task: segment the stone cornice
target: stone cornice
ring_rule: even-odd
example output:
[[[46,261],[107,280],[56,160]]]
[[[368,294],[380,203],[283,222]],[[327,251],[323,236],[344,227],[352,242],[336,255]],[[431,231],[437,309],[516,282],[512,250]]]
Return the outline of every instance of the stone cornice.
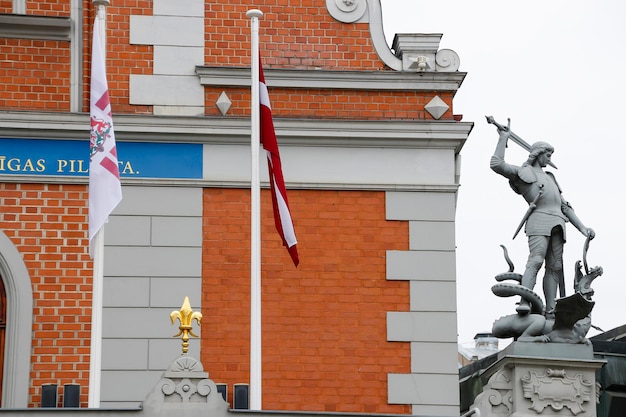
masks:
[[[449,121],[367,121],[304,119],[286,119],[276,118],[274,122],[277,135],[283,145],[296,146],[379,147],[406,148],[433,148],[454,149],[456,153],[460,151],[473,127],[473,123]],[[189,143],[224,144],[248,144],[250,139],[250,120],[246,118],[216,117],[183,117],[140,115],[114,115],[116,138],[122,141],[184,142]],[[89,133],[89,115],[85,113],[9,112],[0,112],[0,138],[38,138],[87,140]]]
[[[283,88],[343,89],[371,90],[412,91],[449,91],[456,92],[460,87],[466,75],[464,72],[418,72],[374,71],[346,71],[279,69],[264,69],[268,87]],[[249,87],[251,82],[250,68],[197,66],[196,71],[202,85],[224,87]]]
[[[0,14],[0,38],[39,39],[69,41],[71,40],[71,26],[72,22],[70,17],[58,17],[10,14]]]

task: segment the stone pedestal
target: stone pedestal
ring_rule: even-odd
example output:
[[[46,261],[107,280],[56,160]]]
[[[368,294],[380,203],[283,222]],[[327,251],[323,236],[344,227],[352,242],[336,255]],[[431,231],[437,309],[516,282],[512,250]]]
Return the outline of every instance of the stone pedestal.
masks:
[[[227,417],[229,405],[222,397],[213,381],[208,378],[208,373],[204,372],[202,364],[198,360],[184,353],[172,362],[161,378],[146,398],[143,404],[143,415],[153,417]]]
[[[477,396],[472,407],[479,410],[481,417],[534,417],[538,416],[551,417],[556,416],[597,417],[596,410],[599,392],[596,382],[595,374],[606,362],[594,359],[592,346],[579,344],[514,342],[499,354],[499,360],[484,373],[489,379],[482,392]]]

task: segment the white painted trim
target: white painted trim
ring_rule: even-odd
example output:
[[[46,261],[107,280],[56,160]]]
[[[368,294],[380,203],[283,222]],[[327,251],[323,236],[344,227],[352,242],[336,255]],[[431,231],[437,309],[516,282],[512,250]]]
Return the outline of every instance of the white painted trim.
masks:
[[[398,71],[402,71],[402,60],[394,55],[389,47],[384,35],[381,4],[380,0],[367,0],[369,13],[369,24],[371,37],[376,51],[382,61],[393,70]]]
[[[332,177],[305,175],[302,167],[296,165],[300,177],[287,175],[287,187],[291,189],[318,189],[455,192],[458,187],[453,158],[458,155],[474,124],[450,121],[359,121],[299,119],[275,119],[275,126],[280,145],[285,154],[294,154],[299,161],[305,155],[327,155],[335,160],[339,154],[353,155],[346,162],[358,167],[357,155],[366,155],[370,164],[372,152],[379,156],[420,155],[421,164],[410,163],[415,169],[412,174],[401,175],[396,165],[383,176],[374,177],[370,175],[359,178],[345,172]],[[221,151],[244,147],[249,150],[250,120],[246,118],[215,117],[175,117],[140,115],[117,115],[116,120],[116,138],[120,141],[134,141],[200,143],[205,146],[205,152]],[[84,127],[88,120],[88,114],[67,113],[9,112],[0,114],[0,137],[84,140]],[[122,179],[123,185],[165,185],[195,187],[220,187],[249,188],[249,178],[240,175],[236,177],[204,175],[204,179],[186,180],[156,179]],[[0,179],[10,182],[86,183],[86,178],[3,175]],[[450,163],[450,172],[441,177],[430,174],[431,159],[422,159],[434,154],[445,154]],[[236,153],[228,152],[229,158],[236,158]]]
[[[380,0],[355,0],[350,4],[342,3],[342,0],[326,0],[326,8],[330,15],[337,20],[344,23],[362,23],[369,22],[370,34],[375,49],[380,59],[390,68],[396,71],[402,71],[402,60],[394,55],[386,41],[383,28],[381,3]]]
[[[466,72],[410,72],[376,71],[310,70],[275,68],[268,68],[265,72],[268,87],[329,89],[356,90],[426,91],[457,91],[466,76]],[[202,85],[225,87],[250,87],[250,68],[238,67],[226,67],[196,66],[196,73]]]
[[[82,63],[83,59],[83,25],[82,0],[71,0],[71,10],[70,18],[73,23],[71,26],[70,35],[71,40],[70,43],[70,111],[76,112],[81,110],[83,101],[82,97],[83,89],[83,67]]]
[[[27,408],[28,400],[30,384],[30,364],[32,352],[32,329],[33,297],[29,273],[19,252],[10,239],[0,230],[0,275],[4,283],[7,300],[7,319],[5,345],[2,403],[2,408]]]
[[[39,16],[20,14],[5,14],[0,16],[0,37],[23,39],[36,39],[53,40],[70,41],[70,35],[72,22],[70,17],[61,17]]]
[[[26,0],[13,0],[13,13],[18,14],[25,14],[26,12]]]
[[[473,127],[473,122],[405,120],[398,121],[311,119],[289,119],[273,118],[279,143],[287,145],[357,147],[453,148],[457,154],[461,149]],[[123,141],[179,142],[217,144],[248,144],[250,135],[250,119],[246,118],[131,115],[119,115],[115,116],[116,139]],[[85,113],[10,112],[0,112],[0,137],[67,139],[84,140],[84,126],[88,125],[89,115]]]

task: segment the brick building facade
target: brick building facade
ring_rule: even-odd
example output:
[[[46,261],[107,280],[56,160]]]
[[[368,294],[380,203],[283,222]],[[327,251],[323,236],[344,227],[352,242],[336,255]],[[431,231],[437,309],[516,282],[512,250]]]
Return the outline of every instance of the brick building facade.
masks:
[[[396,35],[391,49],[383,36],[380,0],[263,0],[260,46],[302,263],[295,269],[274,230],[268,189],[262,191],[263,409],[445,415],[458,414],[454,223],[459,175],[459,153],[473,126],[453,114],[453,98],[464,78],[454,51],[438,49],[440,35]],[[122,172],[123,200],[105,229],[105,259],[102,406],[136,407],[180,349],[168,317],[187,294],[204,316],[200,340],[192,341],[191,352],[199,357],[213,380],[230,385],[249,382],[250,69],[249,3],[237,0],[213,1],[122,0],[112,2],[107,8],[107,73]],[[88,189],[86,180],[91,38],[96,6],[90,1],[70,0],[0,2],[0,111],[0,270],[6,297],[2,407],[39,407],[43,383],[82,385],[81,405],[86,405],[89,376],[92,262],[88,255],[87,226]],[[231,104],[225,112],[215,104],[224,100]],[[86,156],[69,156],[83,145]]]

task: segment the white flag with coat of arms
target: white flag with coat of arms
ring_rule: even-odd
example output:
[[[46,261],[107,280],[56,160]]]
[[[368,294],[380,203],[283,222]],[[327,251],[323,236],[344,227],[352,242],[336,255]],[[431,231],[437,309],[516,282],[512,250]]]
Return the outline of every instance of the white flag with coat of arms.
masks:
[[[122,199],[121,185],[119,171],[117,153],[107,81],[105,63],[100,40],[100,23],[98,18],[95,18],[92,51],[90,102],[90,120],[91,124],[90,139],[89,194],[89,234],[90,254],[93,259],[93,238],[108,220],[108,217]]]

